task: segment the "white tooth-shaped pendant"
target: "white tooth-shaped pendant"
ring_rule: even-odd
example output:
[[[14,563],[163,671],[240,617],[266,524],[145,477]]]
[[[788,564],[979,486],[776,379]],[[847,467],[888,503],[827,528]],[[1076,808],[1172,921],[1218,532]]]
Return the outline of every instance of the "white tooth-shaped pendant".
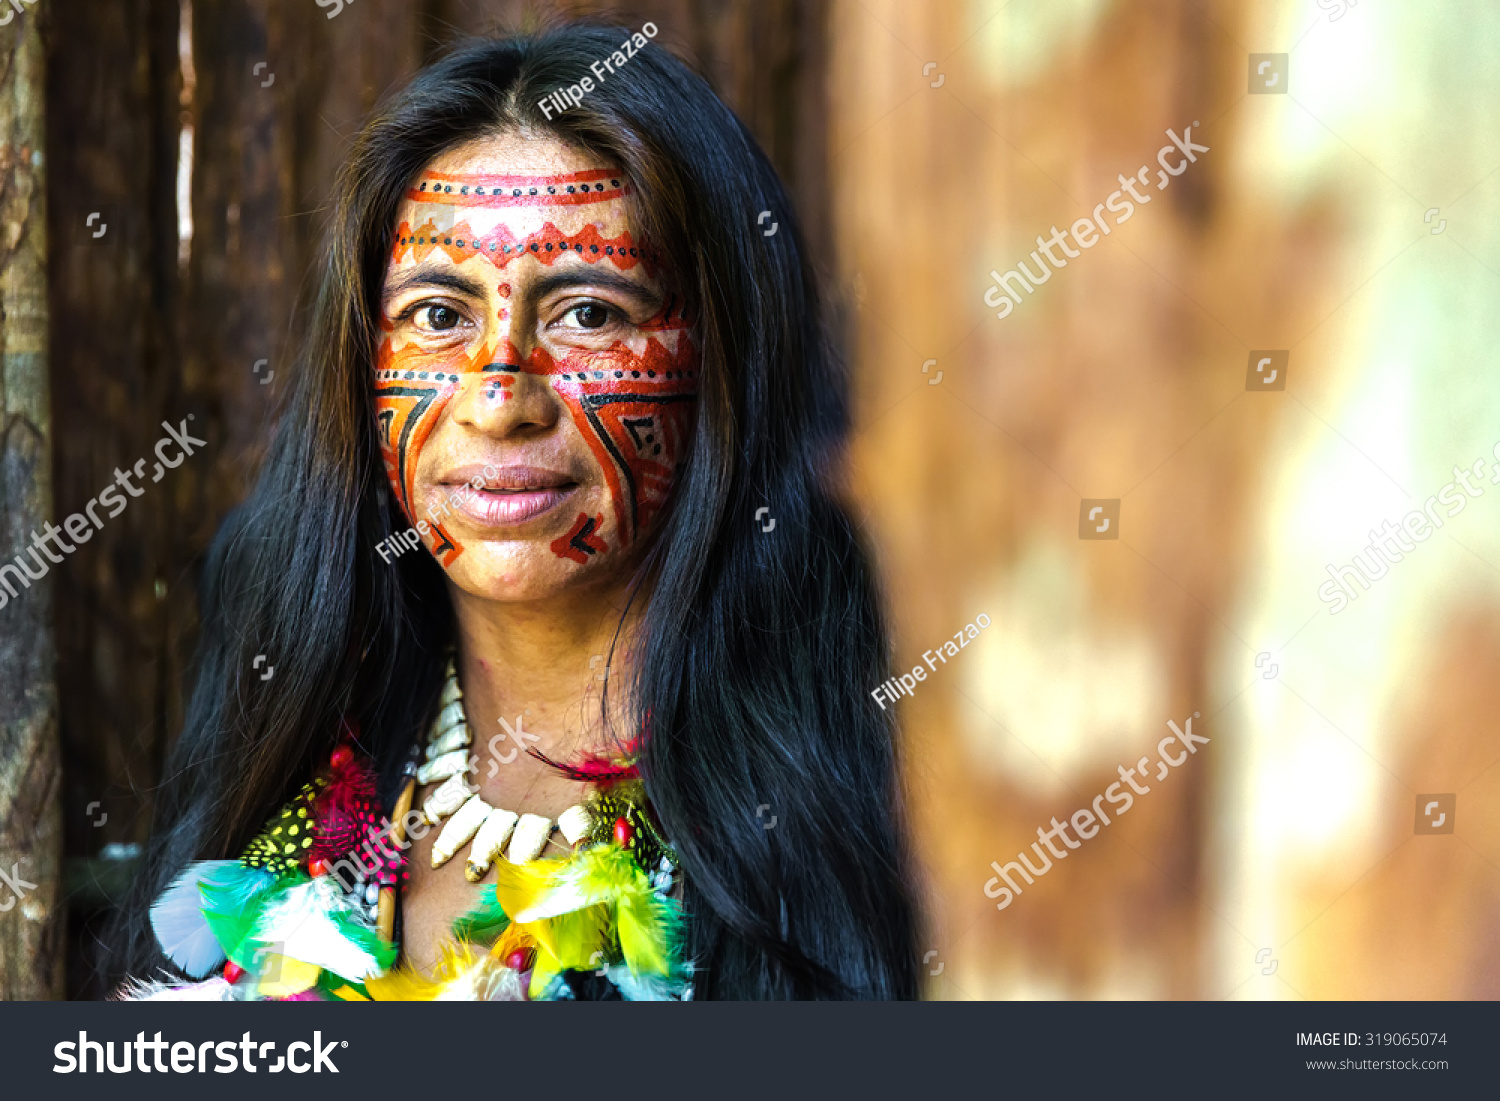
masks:
[[[483,878],[502,851],[518,820],[518,816],[514,812],[497,808],[490,812],[475,836],[466,862],[465,875],[470,882],[477,883]]]
[[[451,777],[429,794],[423,805],[423,814],[429,823],[437,823],[461,807],[473,794],[467,786],[464,773],[458,773]]]
[[[440,698],[440,707],[445,708],[461,698],[462,694],[458,684],[454,668],[451,660],[448,666],[446,678]]]
[[[445,753],[428,761],[418,769],[417,776],[418,782],[424,785],[445,780],[468,769],[469,755],[467,750],[461,749],[451,752]]]
[[[549,818],[531,814],[523,814],[515,826],[507,853],[507,859],[513,864],[524,864],[535,860],[545,847],[554,824]]]
[[[450,752],[468,747],[472,740],[468,724],[464,723],[451,728],[444,734],[434,739],[428,746],[426,752],[427,759],[431,760]]]
[[[587,835],[592,827],[592,815],[583,804],[577,804],[564,811],[558,816],[557,825],[570,846],[576,844],[582,838]]]
[[[463,700],[458,700],[442,709],[432,727],[428,745],[428,754],[430,758],[457,746],[469,743]],[[461,741],[453,742],[455,731],[461,731]],[[437,748],[441,744],[446,744],[448,748]]]
[[[444,826],[431,850],[432,868],[439,868],[445,863],[465,844],[470,840],[481,827],[492,808],[477,794],[467,800]]]

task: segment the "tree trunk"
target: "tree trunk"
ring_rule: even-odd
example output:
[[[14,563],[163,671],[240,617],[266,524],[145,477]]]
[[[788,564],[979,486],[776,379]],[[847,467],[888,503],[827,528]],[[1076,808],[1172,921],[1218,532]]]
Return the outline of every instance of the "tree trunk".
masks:
[[[22,583],[8,570],[0,580],[15,587],[15,593],[0,589],[0,767],[0,1000],[35,999],[60,996],[62,973],[60,952],[63,914],[59,906],[59,868],[61,843],[60,758],[57,741],[57,699],[53,680],[52,577]],[[0,46],[0,317],[3,371],[0,375],[0,552],[9,562],[51,518],[51,500],[43,134],[44,71],[42,43],[33,13],[7,12],[11,25]]]

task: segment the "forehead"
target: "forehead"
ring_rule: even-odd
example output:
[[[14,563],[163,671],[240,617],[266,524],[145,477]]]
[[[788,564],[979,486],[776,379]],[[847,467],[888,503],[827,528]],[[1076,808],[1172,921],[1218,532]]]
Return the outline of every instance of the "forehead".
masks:
[[[623,271],[641,264],[649,275],[653,260],[633,235],[627,200],[632,188],[618,169],[556,139],[510,133],[461,146],[435,159],[412,181],[399,208],[391,267],[395,269],[443,257],[458,265],[480,257],[503,268],[520,260],[549,265],[563,258],[606,263]]]

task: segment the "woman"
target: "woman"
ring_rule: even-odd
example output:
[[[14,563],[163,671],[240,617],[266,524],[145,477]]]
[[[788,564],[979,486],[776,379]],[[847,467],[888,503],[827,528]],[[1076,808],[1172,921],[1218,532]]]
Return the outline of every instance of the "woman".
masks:
[[[902,998],[916,997],[916,917],[890,715],[870,702],[888,651],[867,556],[826,484],[845,430],[844,382],[825,344],[812,276],[781,185],[748,133],[699,78],[641,33],[574,25],[535,36],[472,44],[421,73],[367,125],[341,178],[310,335],[265,468],[248,502],[225,522],[205,570],[200,668],[184,731],[172,754],[139,892],[123,913],[108,971],[144,994],[170,968],[200,981],[191,997]],[[769,206],[783,230],[766,238],[755,218]]]

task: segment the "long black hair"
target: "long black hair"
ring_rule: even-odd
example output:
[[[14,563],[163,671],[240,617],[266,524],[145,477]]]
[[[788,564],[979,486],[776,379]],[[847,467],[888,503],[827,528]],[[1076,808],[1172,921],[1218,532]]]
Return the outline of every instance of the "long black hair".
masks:
[[[869,557],[831,485],[847,428],[846,379],[827,338],[807,251],[779,179],[745,128],[689,68],[654,44],[642,48],[575,106],[549,119],[537,104],[551,91],[576,83],[630,34],[622,28],[574,24],[533,35],[469,43],[415,76],[365,127],[339,180],[308,337],[257,486],[217,535],[202,576],[203,629],[195,688],[157,800],[154,834],[102,966],[108,980],[152,976],[165,966],[149,927],[149,903],[190,860],[234,857],[336,744],[341,716],[352,713],[393,797],[404,755],[431,716],[454,623],[440,568],[425,554],[381,562],[375,543],[404,526],[378,454],[372,384],[379,301],[398,206],[412,178],[445,150],[507,129],[550,134],[623,169],[635,188],[633,218],[661,254],[684,258],[674,270],[702,349],[698,422],[672,506],[640,570],[650,593],[639,632],[628,706],[643,735],[640,764],[652,805],[681,854],[696,998],[917,997],[917,920],[892,717],[869,694],[887,675],[889,646]],[[252,668],[256,654],[271,654],[276,676],[266,681]],[[781,231],[764,237],[756,216],[773,209]]]

